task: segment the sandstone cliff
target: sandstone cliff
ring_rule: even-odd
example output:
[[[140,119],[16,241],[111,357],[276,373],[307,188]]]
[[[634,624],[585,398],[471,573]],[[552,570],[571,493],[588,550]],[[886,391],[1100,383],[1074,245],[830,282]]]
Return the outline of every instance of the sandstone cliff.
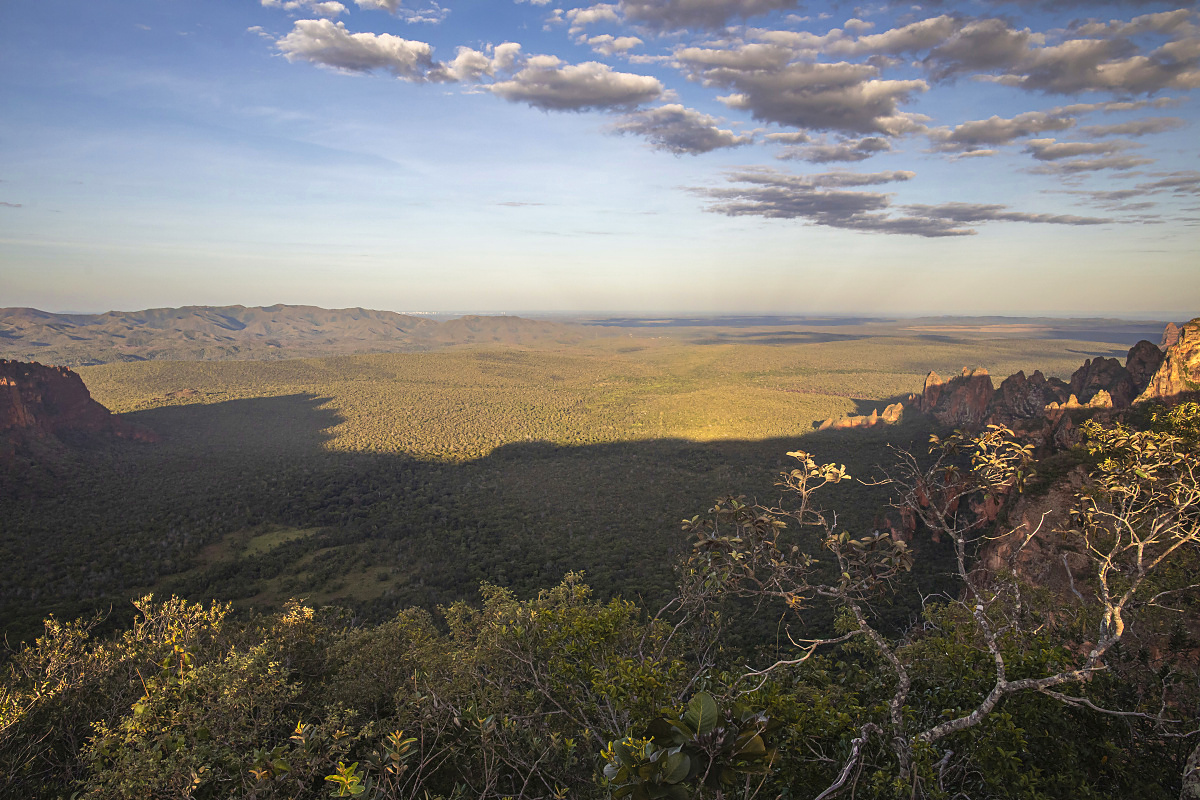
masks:
[[[1171,403],[1200,398],[1200,318],[1195,318],[1179,328],[1177,341],[1167,349],[1160,365],[1135,402],[1159,401]]]
[[[123,421],[93,399],[79,375],[64,367],[55,367],[34,363],[0,360],[0,457],[11,456],[19,450],[36,443],[57,440],[64,434],[106,435],[143,441],[154,441],[158,438],[151,432]]]

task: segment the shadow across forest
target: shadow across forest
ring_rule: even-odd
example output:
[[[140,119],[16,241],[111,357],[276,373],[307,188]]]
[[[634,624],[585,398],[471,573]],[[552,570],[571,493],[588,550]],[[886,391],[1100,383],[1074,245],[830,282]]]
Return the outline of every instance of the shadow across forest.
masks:
[[[30,470],[0,503],[0,515],[9,522],[0,536],[0,556],[28,567],[0,577],[0,610],[11,642],[30,637],[48,612],[67,618],[110,607],[128,610],[127,599],[143,591],[174,592],[193,600],[228,599],[246,608],[272,608],[291,597],[346,606],[364,619],[380,619],[413,605],[431,608],[476,596],[482,580],[528,595],[556,584],[567,571],[583,571],[599,597],[623,595],[656,609],[672,592],[675,562],[690,548],[679,521],[707,511],[716,499],[733,493],[771,505],[786,504],[775,477],[793,464],[786,452],[805,448],[819,460],[845,463],[855,477],[869,478],[891,460],[889,444],[920,450],[929,431],[920,423],[761,440],[700,441],[656,439],[571,446],[536,441],[506,444],[473,461],[438,461],[402,454],[331,450],[332,430],[343,420],[320,395],[298,395],[157,408],[125,416],[161,434],[159,445],[117,441],[109,450],[79,452],[46,469]],[[837,510],[839,524],[859,536],[876,526],[889,498],[886,489],[849,482],[832,489],[821,503]],[[931,556],[920,563],[912,584],[927,593],[943,586],[947,553],[918,542]],[[914,587],[903,602],[884,612],[900,623],[916,614]],[[815,630],[829,625],[828,613],[817,609],[811,618]],[[806,548],[820,556],[816,532],[801,537]]]

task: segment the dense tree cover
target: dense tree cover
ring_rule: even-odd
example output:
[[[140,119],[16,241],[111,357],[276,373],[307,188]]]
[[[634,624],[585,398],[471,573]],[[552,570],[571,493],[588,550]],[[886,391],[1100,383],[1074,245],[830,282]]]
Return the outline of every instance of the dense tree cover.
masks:
[[[239,608],[277,609],[290,596],[343,604],[377,621],[409,605],[432,607],[472,596],[483,579],[529,595],[571,570],[584,570],[600,597],[621,593],[656,605],[670,592],[673,522],[733,487],[764,500],[774,495],[773,474],[815,421],[853,411],[863,413],[899,393],[919,388],[925,369],[983,363],[1000,373],[1018,364],[1069,373],[1079,359],[1059,342],[965,342],[886,337],[780,345],[695,344],[681,339],[621,336],[572,347],[373,355],[274,362],[115,364],[81,370],[96,399],[162,435],[159,445],[81,442],[58,458],[0,474],[0,559],[25,566],[0,574],[0,622],[11,641],[34,636],[47,612],[70,618],[104,608],[127,609],[127,600],[144,592],[236,601]],[[854,435],[821,433],[822,448],[861,473],[887,458],[887,442],[910,443],[923,434],[919,423]],[[857,485],[841,487],[836,502],[868,526],[886,496]]]
[[[141,598],[133,624],[111,636],[98,635],[92,622],[47,621],[43,637],[14,655],[0,694],[0,795],[97,797],[662,798],[1001,798],[1178,797],[1200,724],[1193,627],[1199,608],[1193,578],[1200,532],[1199,407],[1148,416],[1147,428],[1091,424],[1078,458],[1089,469],[1061,535],[1090,565],[1074,576],[1072,599],[1023,583],[1019,569],[979,570],[975,548],[999,533],[980,511],[988,497],[1012,496],[1036,477],[1031,453],[1000,429],[933,440],[933,455],[902,455],[887,479],[926,527],[951,541],[955,586],[926,600],[917,623],[900,630],[882,626],[877,611],[921,553],[885,534],[849,532],[818,502],[822,492],[847,480],[847,469],[795,451],[795,466],[782,474],[780,501],[766,505],[730,497],[685,522],[693,547],[679,562],[679,593],[657,614],[626,600],[597,601],[577,574],[525,601],[508,589],[485,583],[480,604],[453,603],[437,614],[409,609],[378,625],[361,625],[345,612],[293,602],[280,612],[237,622],[224,606]],[[783,658],[731,645],[729,637],[755,611],[737,598],[758,601],[757,613],[788,620]],[[835,629],[827,634],[802,627],[812,602],[820,596],[838,610]]]

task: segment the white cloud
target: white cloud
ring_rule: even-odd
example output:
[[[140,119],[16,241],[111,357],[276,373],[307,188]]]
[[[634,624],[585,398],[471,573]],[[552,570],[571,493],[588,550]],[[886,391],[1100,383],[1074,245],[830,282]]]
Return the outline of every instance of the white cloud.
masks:
[[[596,62],[586,62],[574,65],[566,64],[556,57],[540,55],[530,57],[523,68],[509,80],[494,82],[488,89],[496,95],[512,102],[525,102],[534,107],[550,110],[627,109],[661,97],[665,87],[658,79],[648,76],[614,71],[606,65]]]
[[[729,130],[718,128],[718,119],[678,104],[670,104],[659,107],[631,113],[612,126],[614,132],[645,136],[654,148],[678,154],[696,154],[709,152],[713,150],[749,144],[754,138],[749,135],[738,135]]]
[[[580,34],[587,25],[599,22],[609,22],[616,23],[620,21],[616,12],[617,6],[610,4],[599,4],[584,8],[569,9],[565,16],[570,27],[568,32],[573,35]]]
[[[859,162],[867,159],[878,153],[887,152],[892,149],[889,141],[881,137],[866,137],[858,139],[852,139],[834,143],[815,144],[801,147],[795,146],[786,148],[776,156],[782,160],[801,160],[811,163]]]
[[[332,19],[347,11],[346,7],[340,2],[331,1],[325,2],[318,0],[261,0],[261,5],[270,8],[278,8],[288,11],[309,13],[322,18]]]
[[[595,52],[608,56],[623,54],[644,43],[640,38],[629,36],[615,37],[609,34],[603,34],[584,38],[582,41],[589,45]]]
[[[776,68],[751,67],[741,59],[732,66],[712,66],[713,57],[706,50],[704,58],[696,59],[686,50],[676,54],[692,77],[709,87],[733,89],[732,94],[717,98],[732,108],[747,111],[756,119],[802,129],[835,131],[856,134],[896,135],[922,129],[924,117],[901,112],[898,107],[914,94],[928,90],[928,85],[922,80],[883,80],[878,78],[878,68],[865,64],[795,62]]]
[[[291,61],[301,60],[336,69],[357,72],[385,70],[404,80],[421,82],[437,67],[432,60],[433,48],[427,43],[408,40],[390,34],[350,33],[342,22],[334,23],[328,20],[298,20],[289,34],[277,41],[277,47]]]
[[[1076,118],[1063,114],[1059,109],[1045,112],[1037,111],[1023,113],[1011,118],[994,116],[987,119],[966,122],[952,128],[944,127],[931,130],[929,135],[935,149],[948,152],[971,151],[982,149],[989,145],[1008,144],[1017,139],[1052,131],[1063,131],[1076,125]]]

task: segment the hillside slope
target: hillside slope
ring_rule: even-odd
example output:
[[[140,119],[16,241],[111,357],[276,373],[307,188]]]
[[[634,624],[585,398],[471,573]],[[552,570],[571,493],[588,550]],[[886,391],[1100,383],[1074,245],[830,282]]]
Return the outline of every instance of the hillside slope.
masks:
[[[29,308],[0,308],[0,358],[78,366],[118,362],[168,359],[175,360],[279,359],[370,352],[416,351],[462,343],[490,343],[521,345],[539,341],[577,342],[585,337],[585,328],[513,317],[466,317],[442,323],[416,316],[360,308],[334,309],[279,304],[267,307],[224,306],[220,307],[194,306],[89,315],[52,313]]]

